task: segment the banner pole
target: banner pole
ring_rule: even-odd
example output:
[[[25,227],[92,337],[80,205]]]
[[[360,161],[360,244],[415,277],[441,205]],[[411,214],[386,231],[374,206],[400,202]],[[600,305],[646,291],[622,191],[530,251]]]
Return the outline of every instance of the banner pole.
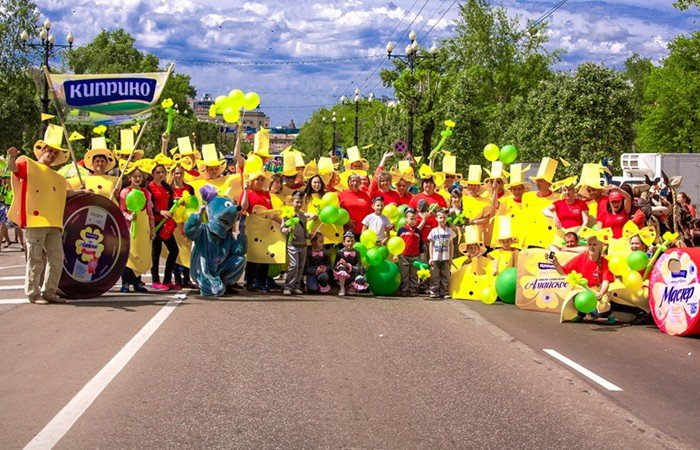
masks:
[[[64,114],[61,107],[52,82],[51,81],[50,74],[47,66],[43,66],[44,75],[53,99],[57,111],[57,115],[61,124],[63,131],[72,160],[75,167],[77,176],[82,189],[85,189],[85,184],[82,178],[76,156],[71,143],[65,124]]]
[[[149,122],[149,119],[147,119],[140,128],[139,133],[132,149],[127,159],[126,163],[124,167],[125,169],[131,161],[135,151],[146,127]],[[120,175],[116,183],[112,193],[109,200],[114,200],[117,190],[120,189],[121,185],[124,175],[124,170],[120,170]]]

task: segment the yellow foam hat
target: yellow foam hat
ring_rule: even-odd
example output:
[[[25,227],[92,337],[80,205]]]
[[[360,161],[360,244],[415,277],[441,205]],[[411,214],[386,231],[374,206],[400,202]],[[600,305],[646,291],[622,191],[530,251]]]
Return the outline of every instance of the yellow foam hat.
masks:
[[[106,139],[103,137],[97,137],[91,139],[91,149],[84,155],[84,164],[86,168],[93,170],[93,157],[100,155],[105,157],[107,161],[106,172],[112,170],[116,164],[116,160],[114,155],[107,147]]]
[[[176,148],[181,156],[188,156],[194,154],[194,151],[192,147],[191,141],[189,135],[184,137],[179,137],[177,140],[178,145]]]
[[[554,159],[548,157],[544,157],[539,167],[536,175],[529,178],[534,181],[544,180],[552,184],[558,164],[558,161]]]
[[[434,183],[438,186],[443,185],[445,180],[444,177],[444,173],[438,172],[434,172],[427,164],[422,164],[419,170],[419,176],[421,180],[427,180],[432,179]]]
[[[632,220],[626,222],[623,228],[623,238],[630,238],[634,236],[639,236],[641,240],[645,245],[649,246],[655,242],[657,236],[655,228],[652,226],[647,226],[640,229]]]
[[[516,239],[517,241],[517,236],[513,233],[512,224],[512,220],[510,216],[506,215],[502,215],[496,217],[497,222],[498,234],[497,240]]]
[[[140,149],[135,149],[134,131],[130,128],[120,130],[120,149],[115,150],[114,153],[118,156],[123,157],[127,157],[133,152],[132,162],[138,160],[144,156],[144,151]]]
[[[332,176],[334,170],[333,163],[331,158],[325,157],[320,157],[318,163],[314,160],[310,161],[305,168],[303,174],[305,180],[308,180],[312,178],[317,175],[320,176],[324,183],[324,184],[328,184]]]
[[[120,167],[123,172],[127,175],[131,173],[136,169],[138,169],[145,173],[149,174],[152,172],[156,165],[155,161],[149,158],[144,158],[134,162],[131,162],[127,165],[125,161],[120,161]]]
[[[448,152],[443,152],[445,153],[443,157],[442,166],[442,172],[447,175],[454,175],[458,180],[462,178],[462,174],[458,173],[456,168],[457,166],[456,160],[456,156]]]
[[[482,232],[479,226],[475,225],[469,225],[464,228],[463,237],[464,242],[459,245],[459,251],[466,255],[466,250],[468,245],[477,244],[483,247]]]
[[[577,180],[577,176],[572,176],[566,178],[562,180],[557,181],[553,183],[550,189],[553,191],[557,191],[561,189],[566,186],[573,186],[576,184]]]
[[[402,179],[410,184],[414,184],[415,182],[414,170],[409,161],[405,160],[399,161],[398,169],[392,168],[389,173],[391,174],[392,178],[392,183],[395,184],[399,182]]]
[[[579,194],[585,197],[588,197],[588,187],[595,189],[604,189],[604,181],[601,175],[604,171],[603,165],[596,163],[587,163],[583,165],[580,180],[576,187],[579,189]]]
[[[523,185],[527,191],[531,187],[525,180],[525,175],[530,169],[530,164],[524,167],[519,163],[510,165],[510,182],[504,187],[508,188]]]
[[[505,180],[508,175],[504,168],[504,164],[500,161],[493,161],[492,165],[490,170],[485,168],[484,169],[489,176],[483,181],[488,181],[494,179],[501,179]]]
[[[283,155],[283,170],[282,175],[288,177],[296,176],[298,172],[296,164],[296,156],[293,152],[288,152]]]
[[[466,180],[462,180],[461,184],[466,185],[482,185],[481,177],[482,179],[482,167],[479,165],[470,165],[469,167],[467,179]]]
[[[258,132],[255,133],[254,142],[254,148],[252,152],[260,156],[268,158],[272,156],[269,152],[270,144],[270,131],[261,126]]]
[[[369,163],[366,159],[361,157],[360,151],[357,146],[347,148],[346,152],[348,157],[346,165],[346,168],[349,168],[353,163],[360,162],[363,166],[360,168],[355,170],[363,170],[368,171],[370,166]]]
[[[578,235],[582,238],[587,240],[592,237],[596,238],[603,243],[607,245],[612,238],[613,233],[611,228],[607,227],[600,230],[594,230],[585,226],[580,228]]]
[[[225,166],[225,160],[221,154],[216,148],[215,144],[210,143],[208,144],[202,144],[202,159],[200,163],[204,166],[211,167]]]
[[[56,166],[64,164],[69,159],[68,151],[62,147],[64,132],[63,127],[52,124],[48,124],[43,140],[38,140],[34,146],[34,153],[37,160],[39,159],[44,148],[49,147],[60,151],[53,164],[51,165]]]

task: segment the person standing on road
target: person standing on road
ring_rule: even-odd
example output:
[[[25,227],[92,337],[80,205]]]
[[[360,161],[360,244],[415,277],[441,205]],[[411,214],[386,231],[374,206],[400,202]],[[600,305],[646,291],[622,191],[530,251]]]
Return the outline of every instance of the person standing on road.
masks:
[[[19,156],[19,150],[14,147],[8,149],[8,170],[12,172],[12,184],[14,196],[8,217],[20,227],[25,228],[27,251],[27,260],[25,290],[28,299],[31,303],[42,304],[63,302],[56,294],[62,270],[64,255],[62,239],[63,229],[63,214],[67,197],[87,193],[85,189],[70,190],[65,178],[52,169],[68,161],[68,152],[61,147],[63,136],[63,127],[50,124],[47,129],[44,140],[37,141],[34,146],[35,161],[23,156]]]

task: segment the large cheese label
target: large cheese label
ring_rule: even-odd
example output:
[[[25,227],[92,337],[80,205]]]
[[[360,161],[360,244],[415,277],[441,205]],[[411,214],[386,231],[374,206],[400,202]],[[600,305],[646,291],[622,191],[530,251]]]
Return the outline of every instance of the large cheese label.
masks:
[[[669,250],[659,258],[654,267],[651,278],[650,301],[651,311],[657,326],[666,334],[681,336],[700,335],[700,318],[698,313],[700,300],[700,279],[698,275],[698,262],[700,262],[700,249],[691,248],[687,249],[673,249]]]

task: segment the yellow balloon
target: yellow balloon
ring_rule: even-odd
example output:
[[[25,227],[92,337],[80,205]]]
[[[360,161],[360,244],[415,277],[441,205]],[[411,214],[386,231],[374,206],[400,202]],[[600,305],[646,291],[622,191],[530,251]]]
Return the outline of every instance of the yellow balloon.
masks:
[[[633,291],[637,291],[642,288],[643,280],[642,276],[638,271],[630,270],[624,277],[624,283],[626,287]]]
[[[375,247],[377,239],[377,234],[373,230],[367,229],[362,232],[360,236],[360,242],[365,245],[367,249]]]
[[[387,242],[387,248],[392,255],[398,255],[402,254],[405,248],[405,242],[402,238],[398,237],[391,237]]]
[[[494,304],[497,298],[497,294],[495,290],[491,287],[484,287],[481,294],[481,299],[482,303],[487,304]]]
[[[382,214],[388,218],[392,223],[395,222],[395,221],[397,217],[400,213],[397,206],[394,204],[389,204],[384,207]]]
[[[263,162],[260,156],[253,154],[249,154],[244,167],[244,172],[248,174],[258,172],[262,170],[263,166]]]
[[[326,206],[334,206],[339,207],[340,203],[339,202],[339,197],[337,193],[335,192],[326,192],[321,199],[321,209]]]
[[[236,109],[231,107],[226,107],[223,112],[223,116],[224,120],[228,123],[236,123],[238,120],[240,116],[240,112]]]
[[[243,107],[248,110],[254,109],[258,107],[260,103],[260,99],[259,95],[255,92],[250,92],[245,95],[243,101]]]
[[[495,161],[499,158],[500,154],[500,150],[498,146],[494,144],[487,144],[483,150],[484,156],[487,160],[491,162]]]
[[[608,262],[609,271],[615,275],[620,276],[624,275],[627,268],[628,270],[627,261],[622,256],[616,255],[612,255],[614,256],[609,257]]]

